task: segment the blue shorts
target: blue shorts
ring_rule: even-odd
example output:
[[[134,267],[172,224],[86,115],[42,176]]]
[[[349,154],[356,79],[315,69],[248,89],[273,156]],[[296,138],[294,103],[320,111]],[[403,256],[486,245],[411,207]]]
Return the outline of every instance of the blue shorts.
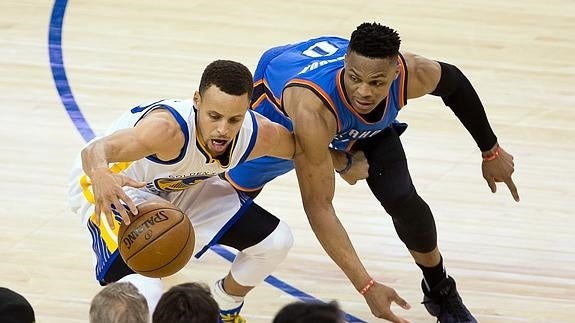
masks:
[[[269,181],[294,169],[293,161],[289,160],[266,156],[245,162],[227,171],[224,176],[236,189],[247,192],[259,190]],[[289,131],[293,131],[291,120],[280,110],[280,104],[279,100],[266,85],[263,81],[265,78],[267,66],[275,57],[284,51],[287,46],[281,46],[269,50],[264,53],[260,59],[254,75],[254,80],[256,83],[254,90],[254,97],[252,103],[252,109],[272,121],[280,124],[287,128]]]
[[[225,179],[233,185],[238,190],[247,192],[256,191],[262,188],[265,184],[278,176],[282,175],[294,169],[294,165],[293,160],[289,160],[265,156],[243,163],[229,170],[225,174]]]

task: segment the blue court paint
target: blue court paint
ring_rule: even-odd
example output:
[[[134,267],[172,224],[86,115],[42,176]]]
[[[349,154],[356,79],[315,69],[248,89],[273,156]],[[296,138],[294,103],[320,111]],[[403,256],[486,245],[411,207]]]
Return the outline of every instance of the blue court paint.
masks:
[[[79,108],[75,100],[68,82],[64,65],[61,44],[63,21],[67,4],[67,0],[55,0],[50,20],[48,39],[49,41],[49,58],[53,79],[61,100],[70,118],[86,142],[93,139],[95,135]]]
[[[63,58],[61,42],[63,21],[67,4],[67,0],[55,0],[50,20],[48,40],[49,42],[49,56],[52,74],[55,84],[62,102],[71,120],[86,142],[92,139],[96,136],[82,113],[73,96],[66,74]],[[305,302],[322,301],[282,281],[274,276],[270,275],[264,280],[269,284],[294,297]],[[228,261],[232,262],[236,254],[220,246],[216,245],[211,247],[211,250]],[[354,316],[345,312],[345,318],[347,322],[366,322]]]
[[[298,299],[305,302],[317,302],[321,300],[319,300],[311,295],[304,292],[290,285],[271,275],[264,280],[269,284]],[[235,254],[221,246],[215,245],[210,249],[222,257],[231,262],[235,259]],[[366,322],[350,314],[344,312],[346,321],[349,322]]]

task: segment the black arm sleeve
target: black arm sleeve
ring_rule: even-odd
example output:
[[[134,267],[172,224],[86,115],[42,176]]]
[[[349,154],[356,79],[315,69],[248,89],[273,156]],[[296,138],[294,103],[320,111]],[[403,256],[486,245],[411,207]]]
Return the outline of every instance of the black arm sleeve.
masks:
[[[481,151],[486,151],[492,148],[497,142],[497,138],[492,130],[479,97],[470,82],[462,72],[455,66],[442,62],[438,62],[441,67],[441,77],[436,88],[431,94],[441,97],[443,101],[455,114],[474,139]]]

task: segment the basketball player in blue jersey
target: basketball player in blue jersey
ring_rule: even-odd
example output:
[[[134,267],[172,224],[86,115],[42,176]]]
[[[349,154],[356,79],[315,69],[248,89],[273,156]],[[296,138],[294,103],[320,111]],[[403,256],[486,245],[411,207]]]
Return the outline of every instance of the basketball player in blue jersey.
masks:
[[[126,281],[135,284],[147,299],[151,314],[163,291],[160,279],[147,278],[132,271],[119,255],[117,238],[120,221],[130,222],[127,211],[137,214],[137,205],[160,199],[170,202],[188,216],[194,228],[195,237],[194,256],[199,257],[213,244],[223,244],[239,250],[227,276],[217,282],[213,288],[213,297],[219,303],[222,322],[244,322],[239,314],[245,295],[268,276],[286,256],[293,243],[293,237],[287,224],[259,207],[245,194],[237,191],[227,182],[216,175],[247,160],[267,155],[282,158],[293,158],[295,146],[293,136],[286,128],[265,118],[248,108],[253,89],[253,76],[244,65],[231,61],[219,60],[207,65],[193,100],[163,100],[138,106],[125,113],[113,123],[104,136],[94,139],[84,147],[71,175],[70,205],[90,231],[95,258],[96,279],[103,285],[117,281]]]
[[[334,37],[321,37],[298,43],[273,48],[263,53],[255,73],[255,87],[251,108],[293,131],[296,139],[296,152],[293,162],[267,157],[248,162],[228,171],[225,176],[238,190],[257,193],[267,181],[290,170],[295,166],[305,210],[312,228],[327,253],[344,272],[359,292],[364,296],[374,315],[395,322],[406,322],[389,310],[392,301],[406,309],[410,307],[393,289],[373,280],[362,264],[336,214],[332,202],[334,191],[334,169],[350,184],[365,178],[374,195],[392,218],[397,233],[423,272],[422,286],[425,306],[431,315],[436,316],[440,322],[477,322],[463,303],[456,289],[455,280],[446,273],[437,243],[436,227],[430,208],[417,193],[410,176],[404,151],[399,136],[407,126],[396,121],[398,113],[408,100],[430,94],[441,97],[446,105],[450,107],[474,139],[481,151],[483,175],[492,191],[496,190],[496,182],[504,182],[509,188],[514,199],[519,202],[519,197],[511,176],[514,170],[513,157],[500,146],[491,128],[480,100],[470,82],[456,66],[408,53],[400,53],[400,36],[391,28],[375,23],[363,23],[353,32],[350,40]]]

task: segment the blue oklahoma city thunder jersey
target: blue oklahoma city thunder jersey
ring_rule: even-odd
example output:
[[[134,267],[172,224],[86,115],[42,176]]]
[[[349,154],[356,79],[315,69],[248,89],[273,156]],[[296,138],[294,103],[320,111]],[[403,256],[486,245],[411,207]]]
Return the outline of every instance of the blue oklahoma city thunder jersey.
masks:
[[[393,81],[387,97],[381,104],[385,105],[385,109],[380,120],[373,122],[368,121],[353,109],[344,91],[343,82],[344,57],[349,43],[346,39],[335,37],[320,37],[303,42],[273,48],[267,51],[261,58],[255,73],[255,84],[254,97],[252,105],[254,109],[271,119],[282,124],[292,130],[291,120],[283,115],[281,105],[281,96],[284,88],[292,86],[299,86],[307,88],[315,93],[334,114],[337,120],[337,133],[331,143],[332,147],[339,150],[348,150],[356,140],[368,138],[374,136],[394,123],[399,111],[406,103],[406,97],[405,93],[407,78],[406,66],[403,57],[399,54],[398,63],[400,72],[397,78]]]

